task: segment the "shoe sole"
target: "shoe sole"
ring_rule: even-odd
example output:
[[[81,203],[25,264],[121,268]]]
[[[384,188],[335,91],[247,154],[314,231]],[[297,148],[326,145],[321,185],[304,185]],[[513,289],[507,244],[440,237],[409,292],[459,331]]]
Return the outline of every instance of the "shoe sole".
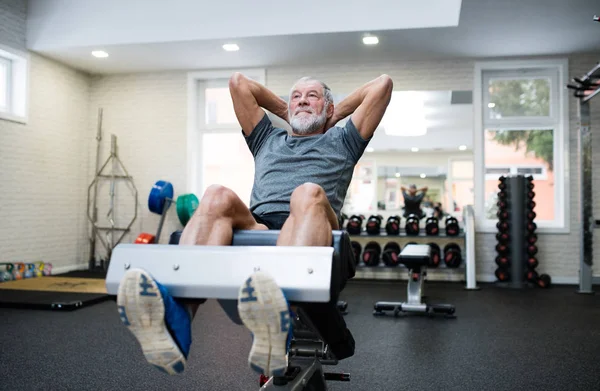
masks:
[[[291,320],[288,305],[283,293],[273,278],[264,272],[256,272],[250,276],[240,289],[238,297],[238,311],[243,324],[253,333],[253,342],[248,359],[249,366],[258,373],[270,376],[284,374],[287,368],[287,343]]]
[[[181,373],[185,368],[186,360],[170,334],[164,320],[165,309],[162,296],[155,281],[145,271],[138,269],[132,269],[126,273],[120,284],[117,299],[118,308],[121,320],[137,339],[147,361],[158,369],[171,375]]]

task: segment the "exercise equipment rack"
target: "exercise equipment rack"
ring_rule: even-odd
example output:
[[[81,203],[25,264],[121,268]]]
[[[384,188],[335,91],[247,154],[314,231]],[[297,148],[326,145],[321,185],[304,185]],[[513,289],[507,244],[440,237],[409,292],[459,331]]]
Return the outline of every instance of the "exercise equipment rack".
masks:
[[[574,90],[574,95],[578,100],[579,134],[578,141],[580,204],[579,216],[581,224],[580,229],[580,238],[581,242],[580,249],[579,293],[594,294],[592,284],[600,284],[600,278],[594,278],[592,273],[593,259],[593,229],[600,224],[599,220],[594,220],[593,214],[592,167],[592,139],[590,123],[590,101],[600,93],[600,62],[580,78],[575,77],[566,87]]]
[[[98,267],[97,263],[95,242],[97,237],[107,252],[106,259],[100,259],[100,267],[104,270],[108,270],[108,264],[111,258],[112,250],[121,242],[124,237],[130,230],[137,217],[138,201],[138,192],[133,179],[118,156],[117,149],[117,137],[111,133],[111,148],[109,156],[98,171],[98,163],[100,148],[100,143],[102,139],[102,117],[103,111],[99,108],[97,135],[96,137],[97,143],[96,172],[94,178],[88,188],[87,205],[87,217],[92,226],[90,245],[89,270],[94,270]],[[115,221],[114,215],[115,197],[115,186],[117,180],[124,180],[130,183],[132,187],[134,195],[134,215],[126,227],[117,227]],[[110,199],[109,210],[106,216],[109,222],[109,226],[98,226],[98,219],[97,196],[97,188],[99,180],[110,180],[110,190],[109,195]],[[111,173],[103,173],[104,169],[112,162]],[[121,233],[115,242],[115,232]],[[117,168],[120,168],[125,175],[119,174]],[[101,234],[105,232],[105,237]]]

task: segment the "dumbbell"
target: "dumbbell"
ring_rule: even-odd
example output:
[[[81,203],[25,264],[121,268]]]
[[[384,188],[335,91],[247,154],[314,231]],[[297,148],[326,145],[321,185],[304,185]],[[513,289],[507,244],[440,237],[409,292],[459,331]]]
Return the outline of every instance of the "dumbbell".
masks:
[[[496,225],[497,229],[502,232],[504,232],[508,230],[509,226],[508,222],[506,221],[499,221]]]
[[[362,251],[362,246],[356,241],[351,241],[351,245],[354,256],[355,261],[356,265],[358,264],[360,260],[360,256]]]
[[[507,188],[506,181],[506,177],[502,176],[500,178],[499,176],[499,181],[498,188],[501,190],[505,190]]]
[[[444,260],[447,267],[451,268],[455,268],[459,267],[462,261],[462,255],[460,247],[455,243],[448,243],[444,248]]]
[[[366,230],[368,234],[373,235],[380,235],[381,231],[381,224],[383,220],[383,216],[379,215],[371,215],[368,220],[366,224]]]
[[[448,216],[445,221],[446,235],[449,236],[456,236],[458,235],[460,231],[459,224],[457,219],[451,216]]]
[[[495,248],[498,254],[499,254],[503,255],[507,253],[509,249],[508,245],[506,244],[498,243]]]
[[[503,243],[505,244],[508,240],[509,238],[509,234],[506,232],[500,232],[496,234],[496,238],[498,242]]]
[[[503,255],[500,255],[495,258],[495,260],[496,264],[500,267],[502,267],[506,268],[510,266],[510,260],[507,256]]]
[[[397,215],[393,216],[390,216],[387,221],[385,229],[386,229],[386,233],[391,236],[394,235],[399,235],[400,231],[401,218]]]
[[[529,256],[533,256],[537,254],[538,250],[537,246],[533,245],[528,245],[526,249]]]
[[[508,219],[509,215],[507,210],[503,209],[497,212],[497,216],[499,220],[504,221]]]
[[[551,284],[551,277],[547,274],[541,274],[536,282],[537,286],[538,286],[541,288],[549,288]]]
[[[536,243],[538,238],[536,234],[532,233],[532,234],[527,235],[526,239],[528,243],[532,245]]]
[[[508,281],[510,278],[510,271],[509,269],[501,268],[497,268],[495,272],[495,275],[498,280],[504,282],[504,281]]]
[[[438,219],[435,217],[430,217],[426,219],[426,223],[425,227],[426,235],[431,236],[435,236],[439,235],[439,226]]]
[[[407,218],[405,226],[406,234],[410,236],[418,236],[419,234],[420,229],[419,224],[419,220],[416,215],[412,214],[410,214]]]
[[[431,255],[429,266],[433,268],[437,268],[439,265],[441,261],[441,250],[438,244],[431,242],[432,243],[428,243],[428,244],[430,248],[430,257]]]
[[[530,282],[535,283],[536,283],[539,278],[538,273],[534,270],[530,270],[532,269],[525,271],[525,279]]]
[[[394,267],[399,264],[399,256],[401,248],[399,244],[395,242],[388,242],[384,247],[382,257],[383,261],[386,266]]]
[[[532,269],[536,268],[538,265],[539,264],[537,259],[534,257],[528,257],[527,262],[527,267],[531,268]]]
[[[362,260],[366,266],[375,266],[379,265],[380,261],[381,251],[381,246],[377,242],[371,241],[365,246],[364,251],[362,255]]]
[[[348,218],[348,216],[346,214],[342,213],[339,218],[338,220],[339,224],[339,228],[343,230],[344,224]]]
[[[169,245],[177,245],[179,244],[182,233],[181,229],[176,231],[172,232],[169,239]]]
[[[352,215],[348,221],[346,226],[346,230],[349,234],[354,235],[360,235],[360,234],[362,230],[362,225],[364,218],[364,216],[360,215]]]

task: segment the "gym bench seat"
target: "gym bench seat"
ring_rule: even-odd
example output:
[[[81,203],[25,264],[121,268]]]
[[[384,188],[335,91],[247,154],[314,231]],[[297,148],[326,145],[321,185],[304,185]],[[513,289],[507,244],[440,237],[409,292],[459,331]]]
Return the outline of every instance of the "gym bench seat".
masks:
[[[384,311],[393,311],[394,317],[400,313],[417,312],[430,314],[435,313],[440,313],[448,315],[453,315],[455,311],[455,306],[448,304],[427,304],[422,301],[424,290],[424,285],[426,274],[426,269],[430,262],[431,252],[429,245],[407,245],[401,252],[399,256],[399,262],[405,265],[409,270],[409,275],[407,287],[407,302],[392,302],[380,301],[375,303],[373,315],[378,316],[386,315]]]

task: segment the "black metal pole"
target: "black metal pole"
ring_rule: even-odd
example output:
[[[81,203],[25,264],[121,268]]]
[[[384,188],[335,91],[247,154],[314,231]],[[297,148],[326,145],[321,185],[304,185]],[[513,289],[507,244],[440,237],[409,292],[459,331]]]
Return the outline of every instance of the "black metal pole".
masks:
[[[524,185],[525,178],[522,176],[512,176],[508,179],[509,185],[509,197],[510,201],[509,224],[511,243],[510,247],[511,259],[511,282],[510,286],[513,288],[522,288],[524,281],[524,263],[525,241],[525,183]]]

